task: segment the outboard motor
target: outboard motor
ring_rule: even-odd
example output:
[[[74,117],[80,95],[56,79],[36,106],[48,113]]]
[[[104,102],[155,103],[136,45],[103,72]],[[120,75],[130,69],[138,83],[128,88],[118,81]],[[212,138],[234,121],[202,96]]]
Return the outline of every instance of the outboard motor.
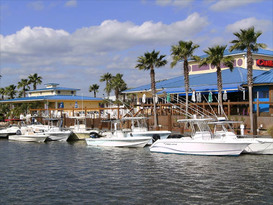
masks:
[[[21,133],[22,135],[21,130],[17,130],[16,133],[16,135],[21,135]]]
[[[96,132],[91,132],[90,134],[90,138],[99,138],[100,137],[98,133]]]
[[[160,135],[158,134],[153,134],[152,139],[153,144],[155,141],[156,141],[160,139]]]

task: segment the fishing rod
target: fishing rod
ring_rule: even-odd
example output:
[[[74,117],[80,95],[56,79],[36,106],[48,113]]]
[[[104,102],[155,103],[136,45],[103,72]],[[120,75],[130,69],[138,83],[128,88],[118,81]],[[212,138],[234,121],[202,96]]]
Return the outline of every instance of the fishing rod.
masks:
[[[186,116],[187,117],[192,117],[193,115],[189,113],[186,113],[186,111],[180,107],[174,104],[175,103],[167,102],[170,104],[175,107],[175,108],[179,110],[179,114],[180,113]],[[166,99],[161,97],[160,97],[158,98],[162,100],[162,101]]]
[[[214,115],[202,107],[197,105],[194,105],[198,108],[200,109],[196,109],[194,106],[190,106],[189,104],[188,108],[191,110],[192,110],[197,113],[201,115],[203,115],[207,117],[211,117],[211,115]],[[175,100],[181,104],[186,106],[186,103],[185,103],[177,97],[177,100]],[[182,97],[182,99],[186,100],[185,99],[185,98]]]
[[[228,118],[224,111],[223,106],[224,105],[220,105],[220,102],[217,96],[214,96],[218,103],[219,108],[220,106],[221,113],[223,113],[226,120],[228,120]]]

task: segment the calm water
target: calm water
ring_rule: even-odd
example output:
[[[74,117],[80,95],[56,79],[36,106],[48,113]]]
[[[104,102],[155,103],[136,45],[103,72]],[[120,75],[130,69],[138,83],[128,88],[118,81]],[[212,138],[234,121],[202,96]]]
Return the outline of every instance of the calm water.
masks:
[[[139,149],[104,148],[87,147],[84,141],[75,143],[57,142],[42,143],[16,142],[5,140],[0,140],[0,160],[1,164],[0,175],[0,204],[273,204],[273,156],[244,155],[237,157],[216,157],[194,156],[149,153],[149,148]]]

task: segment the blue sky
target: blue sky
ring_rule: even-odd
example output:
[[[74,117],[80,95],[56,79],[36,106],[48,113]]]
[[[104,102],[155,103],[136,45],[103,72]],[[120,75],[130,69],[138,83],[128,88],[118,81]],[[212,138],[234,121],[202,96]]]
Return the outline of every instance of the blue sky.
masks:
[[[258,41],[267,44],[269,49],[273,49],[273,0],[267,0],[138,0],[10,0],[0,0],[0,52],[0,73],[3,77],[0,81],[0,87],[5,87],[11,84],[16,84],[23,78],[27,78],[29,74],[37,73],[43,77],[43,84],[38,86],[43,88],[45,83],[55,82],[64,87],[80,88],[79,94],[94,95],[88,92],[89,86],[96,83],[100,85],[98,96],[102,96],[105,84],[99,82],[100,76],[107,72],[123,74],[128,87],[133,87],[150,83],[149,72],[135,69],[137,58],[146,52],[154,49],[165,55],[169,62],[165,67],[156,69],[156,81],[177,76],[182,74],[182,65],[178,64],[175,68],[170,69],[170,48],[180,40],[190,40],[201,46],[195,53],[200,56],[206,48],[215,45],[227,45],[234,38],[233,33],[242,28],[253,26],[264,33]]]

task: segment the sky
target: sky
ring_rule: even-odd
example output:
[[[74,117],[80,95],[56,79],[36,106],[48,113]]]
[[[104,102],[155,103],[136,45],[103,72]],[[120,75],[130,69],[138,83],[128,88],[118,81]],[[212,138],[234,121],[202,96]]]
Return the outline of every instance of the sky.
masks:
[[[36,73],[43,78],[43,83],[37,87],[42,89],[46,83],[59,83],[61,87],[79,88],[78,95],[93,96],[93,93],[88,92],[90,84],[98,84],[100,88],[97,96],[102,97],[104,93],[105,83],[100,81],[101,76],[108,72],[114,75],[121,73],[129,89],[150,83],[149,71],[135,69],[138,57],[144,55],[145,52],[160,51],[160,55],[166,55],[167,65],[155,70],[156,80],[162,80],[182,75],[182,63],[178,63],[174,68],[169,67],[172,60],[170,54],[171,46],[178,44],[179,40],[191,41],[201,46],[196,50],[195,55],[202,55],[204,50],[215,45],[230,45],[230,41],[235,39],[234,32],[254,26],[256,30],[264,33],[258,38],[258,43],[265,43],[269,49],[273,50],[273,0],[128,0],[0,0],[0,76],[0,87],[5,87],[13,84],[17,85],[20,80]]]

